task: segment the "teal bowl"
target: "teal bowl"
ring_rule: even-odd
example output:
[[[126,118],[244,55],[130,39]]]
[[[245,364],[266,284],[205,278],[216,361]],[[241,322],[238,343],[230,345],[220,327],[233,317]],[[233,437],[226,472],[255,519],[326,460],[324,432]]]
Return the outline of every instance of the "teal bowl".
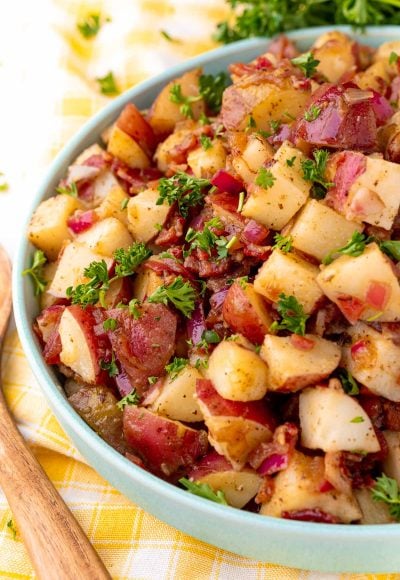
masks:
[[[216,504],[190,494],[167,483],[136,466],[119,454],[92,431],[68,403],[56,374],[42,359],[40,347],[32,331],[32,320],[38,312],[38,306],[29,281],[21,275],[29,262],[33,248],[22,236],[14,265],[13,280],[14,311],[19,335],[30,365],[53,412],[82,455],[95,470],[128,498],[155,516],[182,531],[210,544],[253,559],[295,567],[330,572],[400,572],[400,524],[355,526],[333,525],[299,522],[263,516]],[[249,61],[265,50],[267,45],[267,39],[250,39],[222,47],[173,67],[161,74],[136,86],[113,101],[84,125],[53,162],[34,200],[32,210],[44,199],[52,195],[57,184],[69,165],[83,149],[97,141],[103,130],[113,122],[124,105],[132,100],[140,108],[147,108],[164,85],[187,70],[196,67],[203,67],[207,73],[215,73],[226,68],[232,61]],[[356,35],[362,42],[376,46],[386,41],[400,40],[400,27],[371,27],[362,35]],[[304,50],[312,44],[319,35],[336,27],[321,27],[292,32],[288,35]],[[350,27],[337,27],[341,31],[353,34]]]

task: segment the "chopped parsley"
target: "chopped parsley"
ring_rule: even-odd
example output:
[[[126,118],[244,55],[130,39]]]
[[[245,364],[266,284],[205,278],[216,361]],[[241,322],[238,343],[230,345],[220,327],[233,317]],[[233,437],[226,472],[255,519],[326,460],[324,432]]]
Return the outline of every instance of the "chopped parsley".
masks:
[[[249,115],[246,128],[245,130],[248,131],[253,128],[256,128],[256,122],[252,115]]]
[[[133,405],[137,406],[140,402],[140,397],[137,392],[135,388],[129,393],[129,394],[124,397],[118,402],[117,403],[117,407],[122,410],[123,410],[125,406],[129,405]]]
[[[307,122],[311,122],[317,119],[319,116],[321,112],[322,108],[315,105],[311,105],[309,109],[305,112],[304,117]]]
[[[389,64],[397,64],[399,61],[399,55],[395,52],[393,50],[390,54],[389,59]]]
[[[165,30],[160,30],[160,33],[163,38],[169,42],[174,43],[180,43],[181,41],[173,37]]]
[[[194,482],[184,477],[179,479],[179,483],[184,487],[191,493],[198,496],[223,505],[228,505],[223,491],[219,490],[215,493],[210,486],[211,485],[198,482]]]
[[[290,252],[292,247],[293,241],[292,235],[284,236],[279,233],[277,233],[274,237],[275,244],[271,247],[274,249],[278,249],[285,253],[286,253]]]
[[[170,285],[163,285],[156,289],[155,292],[147,299],[151,303],[161,303],[167,306],[170,303],[185,316],[189,318],[195,307],[196,293],[190,282],[185,282],[181,276],[178,276]]]
[[[174,381],[183,369],[189,364],[189,360],[186,358],[182,358],[174,357],[173,361],[167,365],[165,366],[165,370],[168,374],[171,381]]]
[[[115,359],[114,353],[112,353],[112,357],[111,361],[106,361],[103,359],[101,359],[99,364],[101,369],[108,372],[109,377],[114,377],[118,375],[119,374],[119,370],[117,365]]]
[[[372,238],[366,236],[362,233],[355,231],[350,239],[345,246],[342,247],[329,253],[322,261],[323,265],[328,265],[332,263],[334,259],[333,255],[337,254],[348,255],[353,257],[357,257],[361,255],[364,251],[367,244],[372,241]]]
[[[279,330],[287,330],[293,333],[303,336],[305,336],[306,322],[309,317],[304,311],[303,307],[294,296],[288,296],[281,292],[277,305],[277,309],[282,321],[273,323],[270,328],[272,332]]]
[[[215,114],[219,113],[222,102],[223,93],[228,84],[228,77],[225,72],[221,72],[216,75],[208,74],[201,75],[199,79],[199,91],[211,113]]]
[[[101,93],[107,96],[113,96],[119,94],[119,89],[117,85],[116,81],[112,72],[111,71],[103,77],[99,77],[95,79],[98,83],[99,87]]]
[[[396,480],[387,476],[383,473],[382,476],[377,478],[375,485],[372,489],[372,498],[374,501],[386,503],[389,507],[389,511],[390,515],[400,522],[400,493],[398,484]]]
[[[357,416],[355,417],[349,422],[354,423],[362,423],[364,422],[364,418],[361,416]]]
[[[202,112],[199,117],[199,123],[204,126],[210,124],[210,119]]]
[[[169,98],[172,103],[181,105],[179,109],[181,114],[186,117],[192,119],[194,118],[193,110],[191,105],[196,102],[202,99],[202,97],[200,94],[196,96],[187,96],[183,95],[181,84],[176,83],[171,86]]]
[[[204,135],[200,135],[199,139],[202,147],[206,152],[209,149],[213,147],[212,141],[209,136]]]
[[[177,203],[180,214],[186,218],[190,208],[198,205],[203,202],[205,190],[210,186],[210,180],[198,178],[183,172],[179,172],[169,178],[161,178],[158,187],[159,197],[156,204],[161,206],[165,200],[171,206],[175,203]]]
[[[379,242],[380,249],[390,257],[397,261],[400,261],[400,240],[387,240],[383,241]]]
[[[313,187],[310,195],[315,199],[323,199],[326,194],[326,190],[334,184],[327,181],[324,176],[329,155],[328,151],[321,149],[313,152],[314,160],[308,159],[301,161],[301,166],[303,173],[303,178],[307,181],[313,182]]]
[[[314,76],[317,68],[320,61],[314,58],[312,52],[308,52],[292,59],[291,60],[292,64],[297,67],[301,69],[304,74],[308,79]]]
[[[339,367],[335,373],[339,379],[346,394],[353,396],[359,394],[359,387],[357,383],[351,373],[345,368]]]
[[[126,209],[129,202],[129,198],[126,198],[122,200],[120,205],[120,209],[122,210]]]
[[[128,306],[129,313],[132,315],[135,320],[139,319],[141,317],[141,313],[139,309],[140,303],[138,299],[134,298],[129,301]]]
[[[75,182],[71,182],[71,183],[65,186],[61,186],[56,188],[56,192],[59,194],[69,195],[69,196],[77,198],[78,197],[78,193],[77,186]]]
[[[47,284],[46,280],[43,277],[43,266],[46,264],[47,260],[43,251],[41,250],[35,250],[33,257],[31,267],[24,270],[22,273],[23,276],[28,275],[31,277],[34,287],[34,292],[35,296],[37,296],[44,292]]]
[[[108,318],[103,322],[103,326],[104,330],[109,331],[114,331],[117,327],[117,320],[113,318]]]
[[[134,273],[138,266],[144,261],[151,256],[152,253],[143,242],[136,242],[126,249],[121,248],[116,250],[114,253],[114,257],[116,262],[115,273],[117,278],[120,278],[128,276]]]
[[[9,187],[9,185],[5,179],[4,174],[3,172],[0,172],[0,192],[4,192],[8,191]]]
[[[14,540],[16,540],[17,532],[15,525],[12,518],[7,521],[7,527],[10,531],[12,534]]]
[[[109,22],[111,18],[102,19],[102,18],[99,12],[90,14],[84,19],[77,23],[77,28],[81,34],[84,38],[89,39],[94,38],[98,34],[104,22]]]
[[[289,167],[293,167],[294,163],[296,159],[296,156],[294,156],[291,158],[286,160],[286,165]]]
[[[258,172],[255,182],[257,185],[265,189],[272,187],[276,179],[272,172],[264,167],[261,167]]]
[[[209,257],[216,250],[218,259],[222,259],[228,257],[229,249],[237,242],[237,237],[235,236],[228,240],[225,236],[219,236],[212,230],[217,229],[222,229],[223,225],[219,217],[215,217],[205,223],[203,230],[197,231],[192,228],[188,229],[185,239],[190,245],[188,250],[184,252],[186,256],[191,254],[197,248],[208,253]]]
[[[158,380],[158,377],[156,376],[152,376],[148,377],[148,382],[150,385],[154,385]]]

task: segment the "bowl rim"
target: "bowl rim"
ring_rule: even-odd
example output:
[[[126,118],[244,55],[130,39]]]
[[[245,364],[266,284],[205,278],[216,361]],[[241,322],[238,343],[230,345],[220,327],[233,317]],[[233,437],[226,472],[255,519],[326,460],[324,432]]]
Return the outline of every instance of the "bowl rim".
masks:
[[[229,56],[237,53],[239,49],[263,48],[270,39],[266,37],[259,37],[239,41],[217,48],[177,64],[131,88],[111,101],[86,122],[65,145],[45,171],[45,175],[32,199],[19,242],[14,260],[12,281],[14,314],[19,337],[29,364],[47,401],[58,420],[58,411],[64,423],[92,450],[101,451],[105,463],[111,465],[141,486],[145,486],[166,502],[177,502],[191,509],[194,515],[198,511],[213,518],[216,514],[223,516],[224,520],[240,529],[240,524],[249,524],[260,532],[286,531],[291,537],[307,535],[309,541],[318,541],[321,536],[343,541],[360,540],[374,540],[379,535],[380,540],[393,539],[394,534],[400,538],[400,524],[354,525],[328,524],[289,520],[252,513],[204,500],[159,478],[134,464],[115,450],[93,431],[71,406],[58,388],[50,369],[43,360],[39,346],[33,334],[24,298],[24,289],[27,283],[22,276],[30,246],[25,234],[29,218],[42,199],[46,199],[50,183],[54,177],[69,166],[72,154],[78,145],[93,132],[98,133],[99,127],[108,119],[116,117],[122,106],[147,92],[158,82],[167,83],[171,77],[178,76],[188,69],[210,64],[221,56]],[[286,33],[289,38],[299,41],[333,30],[339,30],[354,36],[354,31],[351,26],[333,26],[312,27]],[[400,25],[365,27],[366,37],[373,38],[382,38],[383,33],[400,35]]]

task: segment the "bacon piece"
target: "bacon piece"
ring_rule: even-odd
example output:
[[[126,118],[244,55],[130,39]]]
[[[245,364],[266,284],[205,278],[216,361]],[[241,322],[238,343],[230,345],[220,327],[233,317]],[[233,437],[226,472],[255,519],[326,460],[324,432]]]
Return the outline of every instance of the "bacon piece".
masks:
[[[312,509],[297,510],[287,511],[283,511],[281,515],[282,518],[287,519],[301,521],[321,523],[332,524],[337,524],[341,521],[335,516],[317,508]]]

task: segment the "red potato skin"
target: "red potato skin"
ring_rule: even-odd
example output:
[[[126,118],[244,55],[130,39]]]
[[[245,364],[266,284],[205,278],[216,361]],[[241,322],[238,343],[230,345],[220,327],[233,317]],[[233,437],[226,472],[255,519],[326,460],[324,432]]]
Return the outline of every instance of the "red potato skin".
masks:
[[[232,471],[232,465],[224,456],[220,455],[217,451],[213,450],[208,453],[196,464],[188,474],[188,477],[196,481],[212,473],[221,472]]]
[[[273,431],[276,426],[276,420],[272,414],[262,401],[248,402],[244,402],[232,401],[222,398],[217,392],[210,381],[206,379],[198,379],[196,386],[196,394],[199,400],[206,406],[210,416],[216,416],[239,417],[258,423],[268,428]]]
[[[36,320],[36,325],[37,333],[43,342],[43,356],[47,364],[59,364],[60,360],[59,356],[61,351],[61,342],[58,328],[61,316],[65,309],[65,305],[53,305],[43,310]]]
[[[124,108],[116,122],[117,127],[126,133],[137,142],[147,155],[152,156],[155,150],[157,144],[157,140],[155,136],[152,128],[148,122],[144,118],[138,109],[132,103],[128,103]]]
[[[255,344],[261,344],[269,330],[269,328],[260,317],[251,301],[250,293],[246,291],[246,286],[242,287],[239,283],[235,282],[231,286],[228,291],[222,308],[223,318],[233,332],[241,334]],[[265,317],[270,317],[266,305],[265,307]]]
[[[196,460],[207,452],[208,444],[207,433],[203,430],[195,430],[187,427],[178,421],[173,421],[140,407],[130,405],[124,408],[123,423],[123,428],[125,439],[132,449],[142,457],[151,471],[168,477],[182,468],[186,469],[192,466]]]

